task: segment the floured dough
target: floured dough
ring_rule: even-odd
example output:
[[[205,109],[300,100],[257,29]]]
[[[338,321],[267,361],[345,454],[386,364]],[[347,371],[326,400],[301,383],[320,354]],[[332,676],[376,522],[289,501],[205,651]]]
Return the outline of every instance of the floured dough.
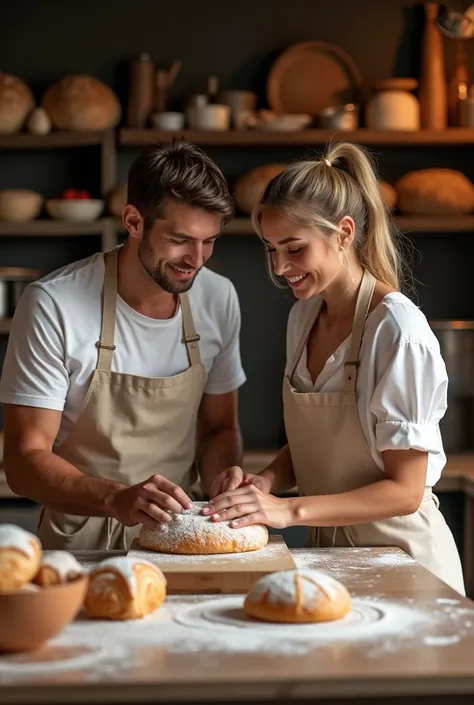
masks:
[[[202,514],[201,510],[207,504],[204,502],[193,502],[193,508],[180,514],[173,514],[171,521],[162,523],[154,531],[143,525],[139,537],[139,543],[143,548],[164,553],[189,554],[219,554],[245,552],[261,549],[268,543],[268,530],[262,525],[254,525],[233,529],[227,521],[218,522],[212,521],[210,517]]]

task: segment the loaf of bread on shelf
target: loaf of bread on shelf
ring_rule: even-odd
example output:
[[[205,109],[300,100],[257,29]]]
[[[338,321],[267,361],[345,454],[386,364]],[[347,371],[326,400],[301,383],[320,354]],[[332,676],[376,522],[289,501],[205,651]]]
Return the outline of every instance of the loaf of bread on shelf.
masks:
[[[218,554],[237,553],[257,550],[264,547],[268,542],[268,531],[265,526],[258,524],[245,527],[233,528],[228,521],[216,522],[201,512],[206,502],[194,502],[191,510],[185,510],[179,514],[172,514],[170,521],[161,523],[155,530],[142,526],[139,536],[139,543],[142,548],[164,553],[187,554]]]
[[[0,592],[19,590],[33,579],[37,572],[40,564],[42,547],[38,538],[33,534],[16,525],[6,523],[0,525]]]
[[[155,611],[164,602],[166,595],[166,578],[158,567],[147,561],[126,556],[120,556],[103,560],[98,566],[89,573],[89,583],[84,605],[89,616],[93,618],[116,620],[136,619],[141,618]]]
[[[289,570],[275,572],[261,578],[249,589],[244,602],[244,611],[249,616],[262,621],[284,623],[310,623],[337,620],[342,618],[351,611],[351,597],[345,586],[332,577],[322,572],[314,570]]]
[[[13,134],[21,131],[29,113],[35,108],[35,102],[33,94],[28,86],[17,76],[4,72],[0,72],[0,134]]]
[[[73,555],[67,551],[57,550],[53,550],[43,553],[38,571],[33,582],[42,587],[46,587],[65,583],[83,575],[84,571],[82,567]]]
[[[404,214],[411,215],[465,215],[471,213],[474,208],[474,187],[471,181],[461,172],[446,168],[431,168],[408,172],[395,183],[399,207]]]
[[[121,115],[121,107],[117,97],[112,89],[97,79],[89,75],[76,74],[64,77],[46,90],[42,100],[42,106],[51,118],[52,125],[57,129],[77,131],[101,131],[111,129],[118,125]]]
[[[383,202],[388,211],[392,211],[395,207],[397,203],[397,193],[395,188],[390,184],[383,180],[378,181],[379,191]]]
[[[235,201],[238,209],[245,214],[250,215],[253,209],[258,203],[267,185],[273,178],[284,170],[285,164],[267,164],[255,168],[241,176],[235,182],[233,190]]]

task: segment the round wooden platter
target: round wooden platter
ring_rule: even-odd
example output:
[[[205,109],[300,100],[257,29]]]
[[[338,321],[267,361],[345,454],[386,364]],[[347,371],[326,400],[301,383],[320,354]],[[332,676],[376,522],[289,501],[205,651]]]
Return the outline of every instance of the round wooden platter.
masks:
[[[272,65],[267,82],[267,98],[270,108],[277,114],[305,114],[316,116],[325,108],[332,106],[358,102],[362,83],[361,75],[351,56],[338,46],[322,41],[309,41],[296,44],[283,52]]]

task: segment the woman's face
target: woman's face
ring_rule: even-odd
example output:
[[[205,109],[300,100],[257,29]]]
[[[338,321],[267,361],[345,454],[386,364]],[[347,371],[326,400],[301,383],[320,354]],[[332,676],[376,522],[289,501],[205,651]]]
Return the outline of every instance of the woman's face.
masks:
[[[341,268],[341,253],[338,248],[337,232],[331,238],[319,232],[313,227],[298,225],[290,220],[275,208],[268,207],[264,209],[261,218],[261,228],[265,244],[271,255],[275,274],[285,277],[295,296],[300,299],[306,299],[325,290],[339,273]]]

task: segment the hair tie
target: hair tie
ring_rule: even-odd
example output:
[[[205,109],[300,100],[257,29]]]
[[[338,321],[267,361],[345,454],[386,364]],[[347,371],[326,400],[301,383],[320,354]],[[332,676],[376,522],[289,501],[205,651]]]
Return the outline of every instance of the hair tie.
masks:
[[[332,165],[329,159],[325,158],[323,158],[323,160],[329,168],[330,167],[332,166]]]

